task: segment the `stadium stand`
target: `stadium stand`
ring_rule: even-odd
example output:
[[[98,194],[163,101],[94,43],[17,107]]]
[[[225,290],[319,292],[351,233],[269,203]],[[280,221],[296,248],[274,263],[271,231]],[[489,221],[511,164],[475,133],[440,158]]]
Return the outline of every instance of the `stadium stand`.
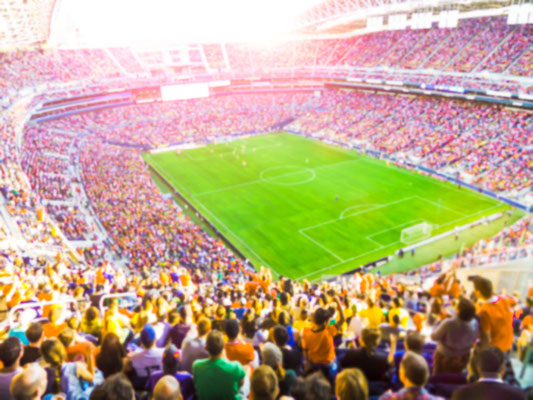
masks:
[[[126,91],[174,81],[180,72],[149,78],[150,66],[160,66],[173,56],[160,52],[125,49],[19,50],[0,53],[0,140],[0,399],[24,398],[115,399],[116,392],[138,398],[154,398],[178,387],[184,399],[245,398],[276,398],[281,395],[296,399],[328,398],[351,399],[357,385],[362,398],[466,398],[488,380],[508,398],[526,398],[513,371],[509,354],[524,358],[533,336],[533,286],[528,281],[524,293],[510,293],[481,275],[463,279],[471,268],[533,258],[533,221],[530,215],[455,254],[406,273],[383,276],[360,270],[322,282],[294,281],[262,267],[255,270],[221,239],[209,233],[168,196],[159,192],[141,152],[175,144],[208,143],[235,135],[270,132],[280,124],[290,131],[385,157],[397,162],[455,176],[506,198],[521,200],[531,195],[533,128],[530,111],[481,102],[370,90],[338,90],[310,84],[303,90],[286,85],[276,90],[243,90],[176,102],[134,102],[37,123],[27,120],[44,102],[97,93]],[[212,77],[234,79],[264,76],[294,77],[296,67],[311,70],[314,76],[410,81],[419,83],[532,93],[532,25],[509,26],[503,17],[461,19],[457,28],[383,31],[349,38],[289,41],[272,49],[248,44],[205,44],[188,48],[188,61],[215,73]],[[484,70],[497,74],[496,80],[483,75]],[[61,106],[49,115],[65,112]],[[129,79],[141,73],[146,79]]]

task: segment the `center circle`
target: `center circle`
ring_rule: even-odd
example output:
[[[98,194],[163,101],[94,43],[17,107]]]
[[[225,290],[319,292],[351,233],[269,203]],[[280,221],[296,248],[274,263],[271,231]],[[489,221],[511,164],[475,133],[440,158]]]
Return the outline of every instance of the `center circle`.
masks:
[[[260,179],[265,182],[272,184],[286,186],[303,184],[311,181],[315,179],[316,175],[315,171],[311,169],[297,166],[286,165],[284,166],[277,166],[264,169],[260,174]]]

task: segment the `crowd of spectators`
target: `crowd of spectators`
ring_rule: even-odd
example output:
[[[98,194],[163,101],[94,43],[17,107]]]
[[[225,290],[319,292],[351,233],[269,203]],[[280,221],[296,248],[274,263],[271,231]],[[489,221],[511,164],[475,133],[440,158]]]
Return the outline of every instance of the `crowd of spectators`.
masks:
[[[62,395],[69,399],[102,399],[131,398],[135,395],[156,399],[212,399],[229,398],[317,400],[326,398],[349,399],[526,399],[515,377],[507,356],[513,345],[523,339],[515,327],[531,331],[532,289],[527,298],[495,292],[490,280],[479,276],[473,278],[472,292],[456,276],[456,266],[424,283],[402,283],[401,277],[357,273],[334,281],[311,284],[282,277],[275,281],[269,270],[261,268],[257,273],[224,261],[217,266],[202,258],[195,266],[185,263],[169,268],[165,264],[152,263],[142,273],[112,268],[108,263],[93,267],[77,266],[66,260],[41,259],[24,261],[15,254],[3,253],[5,272],[1,281],[3,309],[8,311],[21,304],[31,304],[4,324],[0,346],[0,393],[3,399],[46,398]],[[504,231],[498,241],[519,240],[516,235],[531,237],[530,221]],[[39,305],[45,299],[53,304]]]

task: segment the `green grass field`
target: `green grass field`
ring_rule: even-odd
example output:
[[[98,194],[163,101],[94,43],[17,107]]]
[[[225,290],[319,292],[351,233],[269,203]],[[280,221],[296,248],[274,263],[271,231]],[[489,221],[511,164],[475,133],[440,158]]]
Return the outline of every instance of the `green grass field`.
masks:
[[[331,146],[315,140],[287,133],[279,133],[253,137],[194,149],[154,154],[145,154],[145,159],[173,186],[226,236],[257,267],[264,264],[278,273],[295,279],[306,278],[312,280],[344,272],[391,254],[405,245],[400,239],[402,229],[424,222],[432,223],[434,235],[508,208],[503,204],[472,191],[405,170],[343,148]],[[473,230],[460,240],[432,244],[429,253],[446,255],[458,251],[461,245],[470,244],[491,232]],[[429,260],[415,257],[411,263],[401,263],[400,270],[409,269]]]

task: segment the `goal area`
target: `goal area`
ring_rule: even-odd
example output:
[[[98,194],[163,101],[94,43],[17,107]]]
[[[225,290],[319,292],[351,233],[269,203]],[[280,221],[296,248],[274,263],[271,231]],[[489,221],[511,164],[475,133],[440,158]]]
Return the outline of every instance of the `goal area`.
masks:
[[[419,242],[428,238],[432,235],[433,225],[427,222],[424,222],[419,224],[406,228],[401,231],[401,242],[408,244],[413,244]]]

